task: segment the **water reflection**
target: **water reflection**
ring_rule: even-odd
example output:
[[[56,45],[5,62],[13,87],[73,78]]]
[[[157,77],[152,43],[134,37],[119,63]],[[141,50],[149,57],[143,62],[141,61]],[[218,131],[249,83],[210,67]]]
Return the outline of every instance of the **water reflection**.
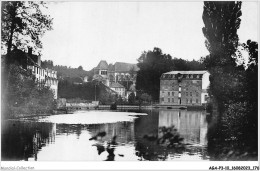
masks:
[[[186,144],[190,144],[207,145],[207,140],[206,136],[207,130],[207,126],[206,115],[205,111],[198,111],[178,110],[160,110],[159,113],[159,127],[170,127],[175,126],[175,128],[179,131],[180,135],[184,138],[184,143]]]
[[[164,110],[154,111],[147,117],[143,117],[141,116],[139,120],[136,120],[135,124],[136,136],[139,138],[137,142],[136,149],[137,153],[135,154],[140,157],[140,160],[204,160],[208,159],[206,147],[207,143],[206,135],[207,131],[206,113],[203,111],[172,110]],[[144,123],[150,126],[143,128]]]
[[[51,144],[55,142],[56,126],[55,124],[49,123],[24,122],[16,121],[9,121],[2,124],[1,145],[2,150],[1,155],[2,160],[7,161],[14,161],[23,160],[27,161],[31,159],[32,160],[37,160],[37,155],[38,151],[45,147],[47,144]]]
[[[88,125],[88,130],[90,133],[92,137],[100,133],[101,132],[105,132],[106,134],[107,135],[102,137],[102,141],[107,141],[105,142],[111,141],[114,136],[117,136],[117,142],[121,143],[119,144],[124,144],[133,142],[134,140],[134,123],[132,122],[119,122],[115,123],[99,124]]]
[[[104,115],[111,117],[118,117],[119,113],[95,113],[95,122],[92,124],[85,122],[88,124],[74,124],[76,121],[72,121],[73,124],[69,124],[69,115],[66,116],[66,123],[51,123],[31,121],[6,121],[2,130],[2,160],[9,161],[25,160],[58,161],[86,161],[93,160],[97,161],[142,160],[208,160],[206,146],[207,148],[207,141],[206,137],[207,129],[206,114],[201,111],[173,110],[156,110],[131,111],[136,113],[132,119],[128,116],[126,116],[130,119],[114,122],[117,119],[104,119],[109,121],[113,120],[113,123],[97,123],[99,117],[104,117]],[[149,115],[138,115],[138,112],[146,113]],[[85,117],[81,111],[80,117]],[[73,117],[77,118],[77,112]],[[59,119],[59,115],[54,117]]]
[[[112,139],[112,141],[108,143],[108,144],[106,148],[104,145],[94,145],[98,148],[97,149],[99,156],[102,152],[107,151],[108,155],[106,160],[104,161],[114,161],[115,157],[114,151],[115,149],[115,147],[117,144],[116,140],[117,136],[114,136]]]

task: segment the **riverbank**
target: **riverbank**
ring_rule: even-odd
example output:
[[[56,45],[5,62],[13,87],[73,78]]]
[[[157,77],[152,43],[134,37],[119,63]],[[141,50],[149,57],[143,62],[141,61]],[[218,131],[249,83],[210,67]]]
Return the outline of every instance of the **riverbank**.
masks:
[[[22,114],[10,115],[12,116],[2,118],[2,120],[16,119],[29,118],[43,117],[47,116],[54,115],[53,113],[44,113],[40,114]]]
[[[150,109],[148,110],[157,109],[165,109],[174,110],[178,109],[187,110],[204,110],[204,107],[202,106],[170,106],[150,105],[140,105],[142,106],[136,105],[117,105],[116,109],[111,109],[111,105],[98,105],[98,106],[94,108],[78,107],[70,107],[72,106],[61,108],[63,109],[56,109],[49,111],[51,112],[39,113],[24,113],[20,114],[16,113],[15,115],[9,115],[9,117],[4,118],[7,119],[13,119],[28,118],[41,117],[53,115],[70,114],[72,114],[77,111],[84,110],[89,110],[87,111],[96,110],[109,110],[113,111],[128,110],[133,110]]]

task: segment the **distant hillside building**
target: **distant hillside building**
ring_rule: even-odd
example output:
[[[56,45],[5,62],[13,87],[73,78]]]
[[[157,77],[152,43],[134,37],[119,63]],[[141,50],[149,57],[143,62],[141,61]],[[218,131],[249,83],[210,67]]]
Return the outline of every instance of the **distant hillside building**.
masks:
[[[118,84],[114,84],[114,83],[118,83],[120,81],[124,81],[126,80],[131,81],[135,83],[136,82],[136,78],[137,72],[139,69],[136,64],[132,64],[120,62],[116,62],[115,64],[108,64],[105,60],[101,60],[98,65],[94,68],[94,74],[93,79],[99,80],[100,81],[104,84],[112,89],[117,88],[122,88],[122,85],[120,83],[120,87],[114,87],[115,85],[119,86]],[[126,89],[123,85],[124,89],[124,93],[122,96],[122,97],[126,97]],[[122,92],[121,90],[120,93]]]
[[[97,66],[97,67],[94,68],[94,74],[93,79],[101,81],[101,82],[107,86],[109,86],[108,71],[108,65],[106,61],[102,60],[101,60]]]
[[[108,70],[108,65],[106,61],[105,60],[101,60],[97,66],[97,67],[94,68],[94,74],[105,76],[107,76]]]
[[[127,79],[127,76],[129,79],[133,79],[134,83],[136,79],[137,70],[138,71],[139,69],[136,64],[132,64],[120,62],[116,62],[114,65],[110,64],[109,66],[108,73],[109,81],[112,82],[117,82],[121,80]],[[134,78],[131,78],[132,77]]]
[[[207,103],[208,94],[207,90],[210,82],[209,81],[209,75],[210,75],[208,71],[173,71],[162,74],[162,75],[160,79],[160,104],[163,105],[201,105]]]
[[[124,86],[118,83],[111,83],[109,87],[113,90],[119,95],[124,98],[126,95],[126,91]]]
[[[31,69],[33,74],[36,78],[36,81],[40,83],[42,83],[46,86],[51,88],[49,89],[52,90],[54,97],[54,99],[57,99],[58,97],[58,86],[57,71],[52,70],[47,68],[45,69],[41,68],[41,66],[35,65],[31,65],[27,67],[29,68],[27,69]]]

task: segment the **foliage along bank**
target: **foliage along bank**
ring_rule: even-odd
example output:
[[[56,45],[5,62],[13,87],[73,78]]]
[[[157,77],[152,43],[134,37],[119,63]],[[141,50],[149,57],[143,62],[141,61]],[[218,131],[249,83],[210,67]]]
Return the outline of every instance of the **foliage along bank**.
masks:
[[[54,108],[54,103],[52,91],[50,91],[48,87],[38,85],[35,80],[32,74],[29,70],[25,70],[16,63],[15,59],[19,60],[20,56],[14,57],[12,53],[13,50],[17,49],[25,51],[31,48],[34,53],[41,54],[42,44],[41,38],[45,33],[47,31],[52,30],[53,19],[48,15],[44,14],[42,9],[46,7],[46,3],[38,1],[3,1],[1,4],[2,15],[1,16],[1,50],[3,55],[1,59],[2,68],[1,93],[2,114],[3,118],[18,117],[22,115],[30,115],[48,113]]]
[[[44,83],[41,85],[36,82],[35,79],[30,70],[25,70],[20,67],[21,66],[14,64],[9,65],[10,70],[9,71],[10,73],[8,77],[4,77],[5,79],[2,78],[2,83],[7,83],[7,86],[2,86],[2,114],[3,118],[13,118],[26,116],[35,115],[51,114],[55,107],[55,103],[52,91],[47,87],[43,85]],[[3,73],[3,67],[2,69],[2,75]]]
[[[242,13],[241,8],[242,2],[229,1],[231,2],[204,2],[203,20],[205,25],[202,30],[206,39],[206,46],[210,53],[211,54],[204,59],[204,63],[207,69],[210,73],[210,84],[209,93],[214,102],[213,106],[214,109],[211,115],[211,123],[208,130],[208,152],[212,155],[214,160],[257,160],[258,142],[257,143],[258,132],[258,99],[257,95],[258,89],[257,85],[258,73],[258,43],[249,40],[245,43],[239,45],[239,40],[237,32],[240,26]],[[239,46],[250,55],[248,62],[244,60],[241,52],[238,48]]]

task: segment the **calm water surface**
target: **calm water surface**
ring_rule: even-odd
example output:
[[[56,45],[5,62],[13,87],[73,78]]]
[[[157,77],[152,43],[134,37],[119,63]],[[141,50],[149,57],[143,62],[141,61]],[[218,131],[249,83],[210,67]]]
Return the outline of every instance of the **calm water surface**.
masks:
[[[160,109],[154,109],[152,110],[130,111],[126,112],[118,111],[79,111],[72,114],[60,115],[56,115],[39,118],[31,118],[16,120],[8,120],[3,122],[2,129],[2,160],[13,161],[29,160],[30,161],[97,161],[124,161],[163,160],[164,161],[177,160],[209,160],[207,149],[207,131],[208,125],[205,111],[199,111]]]

